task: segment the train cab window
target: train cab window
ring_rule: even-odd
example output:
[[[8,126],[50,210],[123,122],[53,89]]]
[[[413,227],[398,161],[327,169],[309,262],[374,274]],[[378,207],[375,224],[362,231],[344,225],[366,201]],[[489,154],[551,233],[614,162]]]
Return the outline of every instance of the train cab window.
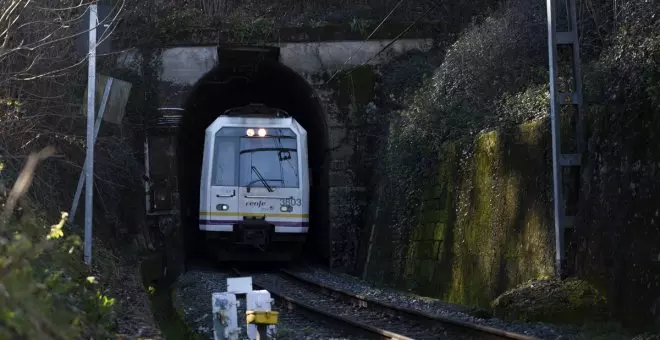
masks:
[[[238,186],[238,181],[237,163],[238,157],[238,143],[240,135],[245,129],[227,128],[221,128],[216,134],[214,149],[212,179],[212,185],[217,186]]]
[[[289,128],[276,128],[268,129],[267,135],[263,137],[246,135],[246,127],[226,127],[221,129],[216,133],[213,157],[212,185],[219,186],[267,187],[276,188],[298,188],[300,184],[298,165],[297,140],[295,133]]]
[[[266,187],[264,180],[268,187],[277,188],[299,188],[299,179],[297,145],[297,141],[296,136],[292,130],[279,128],[281,129],[269,129],[268,134],[264,137],[240,137],[240,150],[239,181],[241,186],[258,187]]]

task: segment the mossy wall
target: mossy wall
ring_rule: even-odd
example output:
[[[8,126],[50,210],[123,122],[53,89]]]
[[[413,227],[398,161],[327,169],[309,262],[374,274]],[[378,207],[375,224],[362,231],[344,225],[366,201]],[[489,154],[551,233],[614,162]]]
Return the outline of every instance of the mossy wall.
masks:
[[[553,246],[551,152],[548,121],[540,120],[509,129],[486,132],[471,138],[445,143],[441,148],[433,176],[429,178],[420,203],[415,210],[416,217],[407,242],[403,248],[403,268],[385,270],[396,285],[425,295],[439,297],[451,302],[485,307],[500,293],[530,279],[550,276],[553,272]],[[375,250],[366,277],[374,278],[391,257]],[[387,225],[375,226],[374,239],[379,240],[391,232]]]
[[[361,246],[366,249],[363,276],[373,281],[397,286],[464,304],[486,306],[492,298],[526,280],[551,274],[553,265],[552,172],[548,119],[547,45],[535,38],[546,33],[543,3],[514,1],[491,13],[487,19],[465,30],[453,44],[422,57],[411,55],[384,68],[385,97],[390,101],[391,115],[376,174],[378,185],[374,188],[366,225],[372,230]],[[580,179],[579,197],[570,197],[571,210],[577,207],[576,230],[567,235],[568,265],[573,275],[595,286],[606,295],[610,313],[618,316],[628,325],[660,325],[660,220],[658,206],[658,149],[659,103],[660,9],[655,3],[623,0],[613,17],[604,3],[581,19],[581,54],[588,147],[580,174],[569,180]],[[607,20],[610,32],[599,31],[594,25],[601,25]]]
[[[543,119],[510,128],[480,133],[476,136],[445,143],[441,146],[437,163],[431,167],[434,175],[427,177],[423,196],[414,207],[410,232],[400,231],[397,222],[383,223],[383,211],[403,202],[385,202],[383,192],[388,190],[391,179],[383,178],[380,184],[373,233],[365,271],[366,278],[451,302],[485,308],[500,294],[529,280],[551,277],[554,271],[554,229],[552,213],[552,158],[549,120]],[[586,280],[605,293],[610,312],[632,327],[645,328],[657,321],[660,314],[660,245],[657,185],[658,171],[656,133],[658,119],[646,113],[638,114],[633,133],[621,135],[621,127],[607,122],[609,116],[599,109],[600,114],[589,118],[592,128],[588,158],[583,171],[577,229],[569,240],[569,264],[575,276]]]
[[[330,156],[334,164],[330,174],[330,205],[331,265],[334,269],[342,271],[354,271],[358,265],[360,239],[364,237],[362,220],[369,197],[370,191],[365,188],[372,186],[372,175],[377,159],[376,155],[379,139],[377,132],[383,114],[374,105],[377,95],[377,84],[378,78],[373,67],[369,65],[362,65],[342,71],[335,76],[330,85],[332,95],[325,101],[328,117],[330,138],[338,142],[331,145]]]

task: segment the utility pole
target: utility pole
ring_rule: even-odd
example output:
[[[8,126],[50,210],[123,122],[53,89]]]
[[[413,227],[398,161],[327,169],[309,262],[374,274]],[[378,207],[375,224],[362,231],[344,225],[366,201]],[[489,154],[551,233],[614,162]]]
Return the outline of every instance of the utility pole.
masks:
[[[92,253],[92,241],[93,201],[93,187],[94,142],[95,122],[95,96],[96,74],[96,27],[98,23],[97,16],[97,5],[92,3],[89,7],[89,37],[88,74],[87,105],[87,144],[85,168],[85,216],[84,239],[84,261],[87,265],[91,265]]]
[[[552,128],[554,217],[555,231],[555,265],[557,275],[564,279],[566,275],[566,243],[565,231],[575,228],[575,218],[576,212],[569,213],[570,208],[575,211],[575,206],[571,207],[564,201],[567,195],[564,185],[564,168],[571,167],[579,172],[581,168],[582,158],[586,151],[583,108],[583,98],[580,65],[578,27],[576,4],[576,0],[546,0],[547,8],[548,31],[549,71],[550,99],[550,112]],[[572,50],[571,61],[572,75],[561,75],[565,78],[572,78],[573,82],[568,89],[561,91],[557,85],[559,67],[558,58],[558,46],[569,46]],[[575,145],[568,145],[572,150],[568,153],[562,150],[561,128],[564,122],[562,119],[567,119],[566,123],[575,121]],[[562,117],[562,107],[570,107],[571,117]],[[574,195],[579,195],[579,181],[570,189]],[[557,19],[567,26],[567,30],[557,30]],[[561,8],[561,16],[556,12]],[[563,6],[557,7],[559,1]]]

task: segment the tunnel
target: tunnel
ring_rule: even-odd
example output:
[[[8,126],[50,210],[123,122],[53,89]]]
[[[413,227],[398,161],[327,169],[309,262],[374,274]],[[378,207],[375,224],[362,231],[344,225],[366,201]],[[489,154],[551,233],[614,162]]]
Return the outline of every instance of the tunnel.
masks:
[[[209,256],[201,250],[204,248],[202,234],[199,230],[199,196],[205,129],[225,110],[254,103],[258,103],[286,111],[306,129],[308,137],[308,159],[311,170],[310,207],[310,226],[303,254],[308,259],[328,263],[330,250],[328,214],[328,132],[326,119],[322,106],[311,85],[299,74],[279,61],[279,49],[271,47],[218,47],[218,64],[201,77],[192,88],[186,99],[178,137],[178,178],[180,194],[181,226],[183,231],[186,263]]]

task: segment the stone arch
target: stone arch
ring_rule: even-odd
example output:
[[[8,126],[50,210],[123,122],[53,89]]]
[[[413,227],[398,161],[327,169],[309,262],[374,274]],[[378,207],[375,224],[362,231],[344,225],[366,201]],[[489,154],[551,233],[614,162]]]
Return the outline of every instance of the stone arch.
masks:
[[[220,63],[200,78],[193,87],[186,101],[179,131],[178,143],[179,179],[182,229],[186,238],[186,251],[188,255],[195,255],[198,248],[199,232],[197,228],[199,217],[199,184],[200,180],[205,128],[212,123],[219,114],[230,108],[255,103],[259,103],[285,110],[308,131],[308,146],[312,180],[310,212],[310,233],[306,247],[326,262],[330,254],[328,212],[328,152],[329,136],[326,117],[322,106],[311,85],[300,75],[276,59],[261,59],[245,67],[235,67],[235,63]]]

